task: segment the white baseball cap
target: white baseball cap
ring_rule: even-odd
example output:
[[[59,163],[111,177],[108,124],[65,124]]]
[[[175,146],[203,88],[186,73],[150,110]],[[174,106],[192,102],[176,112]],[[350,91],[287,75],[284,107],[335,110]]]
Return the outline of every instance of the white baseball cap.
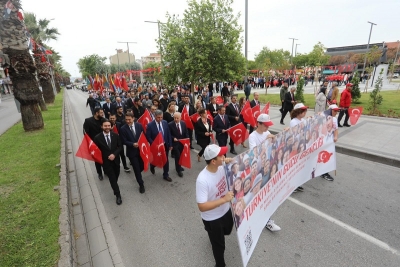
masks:
[[[303,109],[304,110],[309,108],[302,103],[299,103],[295,105],[294,108],[295,109]]]
[[[268,127],[273,125],[273,123],[270,119],[270,116],[267,114],[260,114],[257,118],[257,122],[261,122],[266,126]]]
[[[204,151],[204,156],[205,160],[210,160],[215,158],[218,156],[224,155],[227,153],[228,149],[226,146],[220,147],[218,145],[212,144],[206,147]]]
[[[335,104],[333,104],[329,106],[329,109],[336,110],[334,111],[338,111],[341,109]]]

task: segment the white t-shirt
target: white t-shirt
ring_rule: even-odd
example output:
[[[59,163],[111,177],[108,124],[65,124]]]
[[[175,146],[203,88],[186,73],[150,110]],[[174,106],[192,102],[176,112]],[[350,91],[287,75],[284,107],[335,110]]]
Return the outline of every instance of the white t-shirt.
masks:
[[[256,131],[254,131],[250,134],[249,139],[249,144],[250,150],[254,148],[254,147],[259,145],[267,139],[267,136],[271,134],[269,131],[263,132],[265,133],[260,134]]]
[[[294,127],[304,121],[306,120],[303,118],[300,120],[296,118],[293,118],[290,122],[290,127]]]
[[[196,199],[197,203],[204,203],[222,198],[228,193],[228,189],[227,182],[225,175],[224,167],[220,166],[215,174],[204,168],[199,174],[196,181]],[[221,218],[228,211],[230,207],[229,202],[227,202],[214,209],[207,211],[201,213],[201,218],[207,221],[212,221]]]

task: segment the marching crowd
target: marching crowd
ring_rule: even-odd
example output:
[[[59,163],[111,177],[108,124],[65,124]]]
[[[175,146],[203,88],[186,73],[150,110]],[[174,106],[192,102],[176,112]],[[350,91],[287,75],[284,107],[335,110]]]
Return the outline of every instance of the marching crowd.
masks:
[[[225,266],[224,258],[225,242],[224,235],[230,234],[233,226],[231,210],[228,203],[234,199],[240,199],[235,205],[235,215],[241,201],[245,201],[244,188],[250,188],[263,183],[263,178],[255,175],[251,185],[245,186],[243,181],[245,177],[240,177],[241,185],[236,184],[237,178],[232,176],[229,186],[234,190],[229,192],[222,162],[229,163],[233,160],[226,157],[227,152],[236,155],[234,139],[228,133],[230,128],[242,123],[247,130],[248,124],[244,121],[242,111],[247,103],[253,108],[260,105],[258,92],[253,93],[253,99],[248,103],[251,85],[245,82],[244,89],[246,97],[239,98],[228,88],[228,84],[223,84],[219,96],[214,96],[214,88],[202,88],[194,98],[189,88],[177,87],[171,90],[162,90],[154,91],[149,88],[141,90],[135,89],[124,93],[106,92],[104,104],[99,101],[100,92],[90,92],[86,105],[90,107],[93,116],[86,119],[83,126],[85,132],[95,143],[102,154],[103,164],[95,163],[99,181],[103,179],[103,171],[108,177],[118,205],[122,204],[122,199],[118,184],[121,160],[125,172],[131,171],[126,160],[128,158],[139,186],[139,192],[144,194],[145,188],[141,173],[147,168],[141,154],[140,139],[142,132],[151,146],[161,134],[166,157],[166,161],[162,167],[163,171],[162,176],[165,181],[172,182],[169,172],[169,151],[174,159],[175,172],[182,178],[184,170],[179,162],[185,146],[179,140],[189,139],[190,149],[193,149],[192,143],[194,139],[201,148],[197,155],[197,162],[205,158],[206,166],[199,174],[196,183],[196,198],[204,225],[209,236],[217,266]],[[338,84],[334,81],[328,91],[329,82],[325,81],[320,87],[320,91],[316,97],[315,112],[332,117],[332,138],[336,143],[338,136],[337,128],[342,126],[339,122],[345,114],[346,116],[343,126],[349,127],[348,121],[349,117],[347,110],[350,106],[352,84],[348,82],[340,98],[340,109],[337,105],[339,96]],[[290,127],[295,128],[302,122],[304,122],[308,107],[296,101],[294,94],[296,88],[284,81],[280,93],[282,105],[280,110],[282,114],[280,123],[284,124],[285,116],[290,113]],[[256,127],[250,127],[249,145],[251,149],[257,148],[264,140],[275,137],[267,130],[273,124],[268,114],[261,114],[256,118]],[[263,173],[268,173],[270,178],[274,167],[278,170],[279,159],[285,157],[282,150],[277,149],[263,165]],[[306,140],[292,140],[292,146],[286,153],[287,158],[292,151],[307,147]],[[265,227],[273,232],[282,229],[270,219]],[[184,114],[191,117],[193,125],[189,127],[182,117]],[[321,176],[330,182],[334,180],[327,172]],[[150,164],[150,172],[155,175],[155,166]],[[240,198],[238,190],[243,187],[243,197]],[[147,116],[146,124],[140,119]],[[301,186],[294,191],[304,191]],[[251,176],[250,165],[247,174]],[[218,145],[212,144],[214,138]],[[232,174],[236,165],[232,165]],[[339,111],[339,119],[335,118]],[[247,148],[243,141],[242,147]],[[230,137],[228,149],[228,137]]]

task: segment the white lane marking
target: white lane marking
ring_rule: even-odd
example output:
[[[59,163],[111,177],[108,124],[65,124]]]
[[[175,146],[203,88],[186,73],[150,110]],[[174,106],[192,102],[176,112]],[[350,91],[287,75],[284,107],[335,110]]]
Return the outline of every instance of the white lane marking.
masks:
[[[298,200],[291,197],[289,197],[288,200],[302,207],[323,218],[349,231],[356,235],[377,246],[383,249],[391,252],[396,255],[400,256],[400,252],[382,241],[359,230],[345,223],[326,214]]]

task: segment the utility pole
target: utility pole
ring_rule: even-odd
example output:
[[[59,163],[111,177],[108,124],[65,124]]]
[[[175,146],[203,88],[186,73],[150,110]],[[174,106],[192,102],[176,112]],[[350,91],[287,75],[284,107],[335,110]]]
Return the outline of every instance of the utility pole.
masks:
[[[160,28],[160,24],[165,24],[167,23],[163,23],[159,21],[144,21],[147,23],[154,23],[158,24],[158,31],[159,39],[158,37],[159,41],[159,49],[161,64],[161,74],[163,71],[163,62],[161,50],[161,39]]]
[[[297,55],[297,46],[301,44],[296,43],[295,52],[295,58]]]
[[[248,82],[248,47],[248,0],[245,0],[245,56],[246,60],[245,67],[245,83]]]
[[[295,38],[290,38],[288,39],[292,39],[292,50],[290,62],[292,64],[293,53],[294,43],[295,40],[299,40]]]
[[[371,25],[369,36],[367,47],[367,49],[365,53],[365,55],[362,74],[364,76],[365,69],[367,57],[367,52],[368,54],[369,48],[370,40],[373,26],[376,25],[378,25],[372,22],[367,21],[369,22],[368,23],[372,24]]]
[[[115,49],[117,52],[118,68],[118,73],[120,71],[120,67],[119,58],[119,49]]]
[[[131,67],[130,62],[131,64],[130,60],[129,45],[129,43],[136,44],[138,43],[136,42],[116,42],[119,43],[126,43],[127,47],[128,56],[129,68],[130,69]]]

